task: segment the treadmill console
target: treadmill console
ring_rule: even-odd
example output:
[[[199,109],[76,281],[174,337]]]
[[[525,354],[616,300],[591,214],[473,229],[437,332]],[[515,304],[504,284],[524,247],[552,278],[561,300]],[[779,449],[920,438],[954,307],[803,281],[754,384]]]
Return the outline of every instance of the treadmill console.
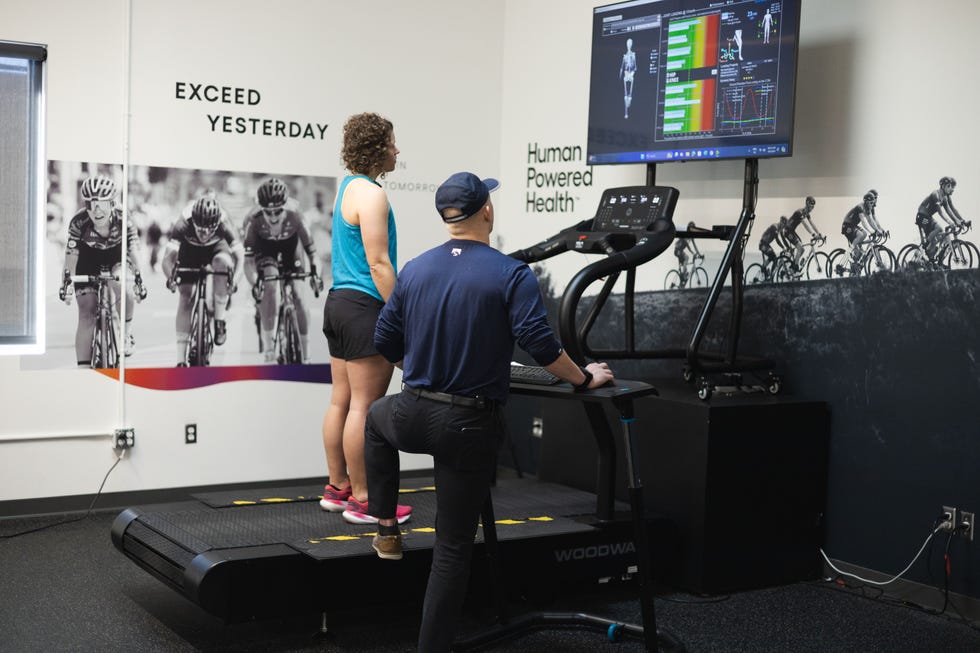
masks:
[[[679,194],[676,188],[662,186],[629,186],[606,189],[602,194],[595,217],[578,223],[531,247],[510,253],[510,256],[526,262],[540,261],[567,251],[582,253],[628,253],[629,265],[637,265],[657,255],[663,238],[673,239],[674,229],[672,218]],[[650,239],[655,236],[656,247],[650,247]]]
[[[648,231],[656,220],[667,218],[671,219],[677,196],[676,190],[669,187],[634,186],[607,189],[603,193],[592,226],[593,231],[609,233]]]

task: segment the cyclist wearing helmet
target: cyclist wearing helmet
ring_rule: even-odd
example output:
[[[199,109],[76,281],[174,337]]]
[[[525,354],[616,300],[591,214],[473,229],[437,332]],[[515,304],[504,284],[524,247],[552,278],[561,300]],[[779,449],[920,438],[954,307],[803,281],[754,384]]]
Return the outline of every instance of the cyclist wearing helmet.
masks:
[[[938,214],[948,226],[960,229],[970,226],[970,222],[963,219],[952,203],[951,196],[956,185],[955,179],[945,176],[940,179],[939,188],[924,199],[919,205],[915,220],[920,236],[920,242],[930,259],[934,259],[945,236],[945,231],[939,225],[934,216]]]
[[[289,271],[305,272],[299,249],[300,244],[306,254],[313,283],[321,284],[314,261],[315,247],[311,236],[300,213],[287,205],[288,191],[285,183],[277,178],[270,178],[261,183],[256,193],[258,205],[250,211],[244,221],[245,274],[253,288],[253,295],[257,300],[260,319],[260,334],[265,361],[270,363],[276,360],[273,343],[277,309],[280,301],[278,281],[265,280]],[[304,362],[308,359],[308,327],[309,319],[301,284],[291,281]]]
[[[869,234],[884,233],[874,215],[874,209],[877,199],[876,192],[870,191],[863,196],[862,203],[851,209],[846,215],[842,224],[841,233],[847,238],[850,248],[851,266],[850,270],[851,274],[857,274],[860,270],[860,262],[863,252],[863,244]]]
[[[877,218],[876,208],[879,195],[878,191],[875,189],[870,189],[867,194],[872,196],[873,200],[871,205],[869,214],[870,218],[870,224],[874,226],[878,233],[886,237],[889,237],[889,232],[883,229]]]
[[[772,247],[772,243],[776,243],[780,248],[780,250],[785,250],[787,246],[780,233],[780,226],[786,224],[786,216],[781,216],[778,222],[772,224],[765,229],[760,237],[759,246],[759,250],[764,255],[765,264],[774,266],[778,256]]]
[[[815,200],[811,195],[805,198],[805,206],[797,210],[788,218],[785,233],[785,239],[788,246],[794,248],[793,263],[798,271],[804,248],[800,238],[796,231],[798,227],[802,224],[812,239],[825,240],[813,224],[811,216],[811,212],[815,205]]]
[[[680,287],[685,289],[690,273],[688,266],[688,259],[687,250],[691,251],[692,255],[699,257],[700,253],[696,245],[691,238],[677,238],[674,249],[674,254],[678,260],[678,270],[680,274]],[[692,221],[687,224],[687,231],[690,232],[696,228],[695,222]]]
[[[71,283],[71,275],[98,275],[104,270],[110,271],[118,279],[122,263],[123,217],[121,209],[114,203],[117,191],[115,182],[109,177],[98,175],[87,179],[82,183],[80,191],[84,207],[73,216],[69,223],[62,283],[60,297],[70,305],[72,296],[76,296],[79,316],[75,346],[78,367],[90,367],[92,354],[92,339],[98,310],[96,288],[90,283]],[[129,356],[134,352],[135,342],[132,332],[133,309],[136,301],[145,298],[146,291],[141,278],[138,256],[140,242],[135,225],[131,221],[126,228],[128,279],[126,291],[126,319],[123,340],[124,355]],[[123,295],[118,281],[111,282],[118,317],[120,300]]]
[[[397,262],[396,234],[394,216],[383,187],[377,180],[394,170],[398,153],[392,122],[374,113],[363,113],[349,117],[344,126],[341,156],[349,175],[344,178],[337,192],[332,221],[331,269],[332,285],[325,303],[323,329],[329,347],[333,389],[321,429],[329,474],[321,506],[326,511],[343,512],[345,519],[362,523],[376,521],[367,511],[368,492],[364,459],[364,429],[367,410],[374,401],[386,394],[394,367],[377,350],[374,343],[375,323],[395,284]],[[397,506],[398,520],[407,519],[411,510],[408,506]]]
[[[194,289],[199,275],[195,272],[176,273],[178,268],[199,268],[210,265],[215,272],[231,272],[231,278],[218,276],[213,282],[214,344],[220,347],[227,339],[225,313],[230,293],[234,290],[242,275],[244,248],[236,230],[215,197],[214,193],[209,191],[193,202],[188,216],[182,216],[173,224],[162,259],[162,268],[167,278],[167,286],[172,292],[180,289],[176,319],[176,332],[178,360],[182,360],[190,335],[190,323],[194,299]]]

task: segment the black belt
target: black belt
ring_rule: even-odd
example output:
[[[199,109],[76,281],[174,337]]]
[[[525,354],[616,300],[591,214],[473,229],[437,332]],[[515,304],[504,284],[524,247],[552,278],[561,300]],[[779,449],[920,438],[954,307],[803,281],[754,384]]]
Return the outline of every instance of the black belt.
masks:
[[[452,405],[483,410],[494,407],[497,403],[490,398],[480,395],[475,397],[465,396],[433,391],[421,388],[414,388],[410,386],[404,385],[402,387],[403,391],[414,396]]]

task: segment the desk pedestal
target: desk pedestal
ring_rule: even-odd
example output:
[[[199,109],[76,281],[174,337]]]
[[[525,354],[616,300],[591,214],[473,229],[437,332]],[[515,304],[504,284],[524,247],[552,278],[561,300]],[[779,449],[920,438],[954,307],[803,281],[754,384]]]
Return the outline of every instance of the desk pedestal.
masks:
[[[635,448],[633,438],[634,400],[656,394],[655,387],[640,382],[620,381],[613,387],[601,388],[578,394],[565,384],[561,386],[540,386],[511,383],[511,394],[539,397],[560,404],[581,403],[585,408],[598,450],[599,460],[597,515],[601,520],[606,512],[611,519],[612,496],[615,486],[615,446],[608,425],[602,417],[602,405],[613,411],[622,427],[622,438],[619,447],[624,457],[640,584],[641,625],[611,621],[600,616],[582,613],[533,613],[514,618],[509,616],[499,584],[499,553],[492,500],[489,494],[483,510],[483,525],[491,577],[497,579],[495,591],[500,623],[493,628],[454,643],[453,651],[468,651],[497,643],[540,628],[581,627],[603,630],[611,641],[627,636],[640,639],[648,651],[683,653],[685,646],[668,631],[657,628],[654,606],[652,557],[650,553],[643,500],[642,484],[637,473]]]

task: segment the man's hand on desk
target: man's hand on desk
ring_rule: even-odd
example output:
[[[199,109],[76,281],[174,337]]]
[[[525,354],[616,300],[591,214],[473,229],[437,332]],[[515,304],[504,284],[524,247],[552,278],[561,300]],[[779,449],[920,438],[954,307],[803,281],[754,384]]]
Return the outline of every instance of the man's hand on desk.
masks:
[[[582,389],[592,389],[614,384],[615,378],[613,373],[606,362],[594,362],[586,365],[585,369],[593,376],[587,387]]]
[[[601,387],[607,384],[613,384],[614,376],[607,363],[603,362],[588,363],[585,367],[580,367],[570,358],[566,352],[562,352],[558,359],[544,367],[551,373],[572,385],[577,392]]]

